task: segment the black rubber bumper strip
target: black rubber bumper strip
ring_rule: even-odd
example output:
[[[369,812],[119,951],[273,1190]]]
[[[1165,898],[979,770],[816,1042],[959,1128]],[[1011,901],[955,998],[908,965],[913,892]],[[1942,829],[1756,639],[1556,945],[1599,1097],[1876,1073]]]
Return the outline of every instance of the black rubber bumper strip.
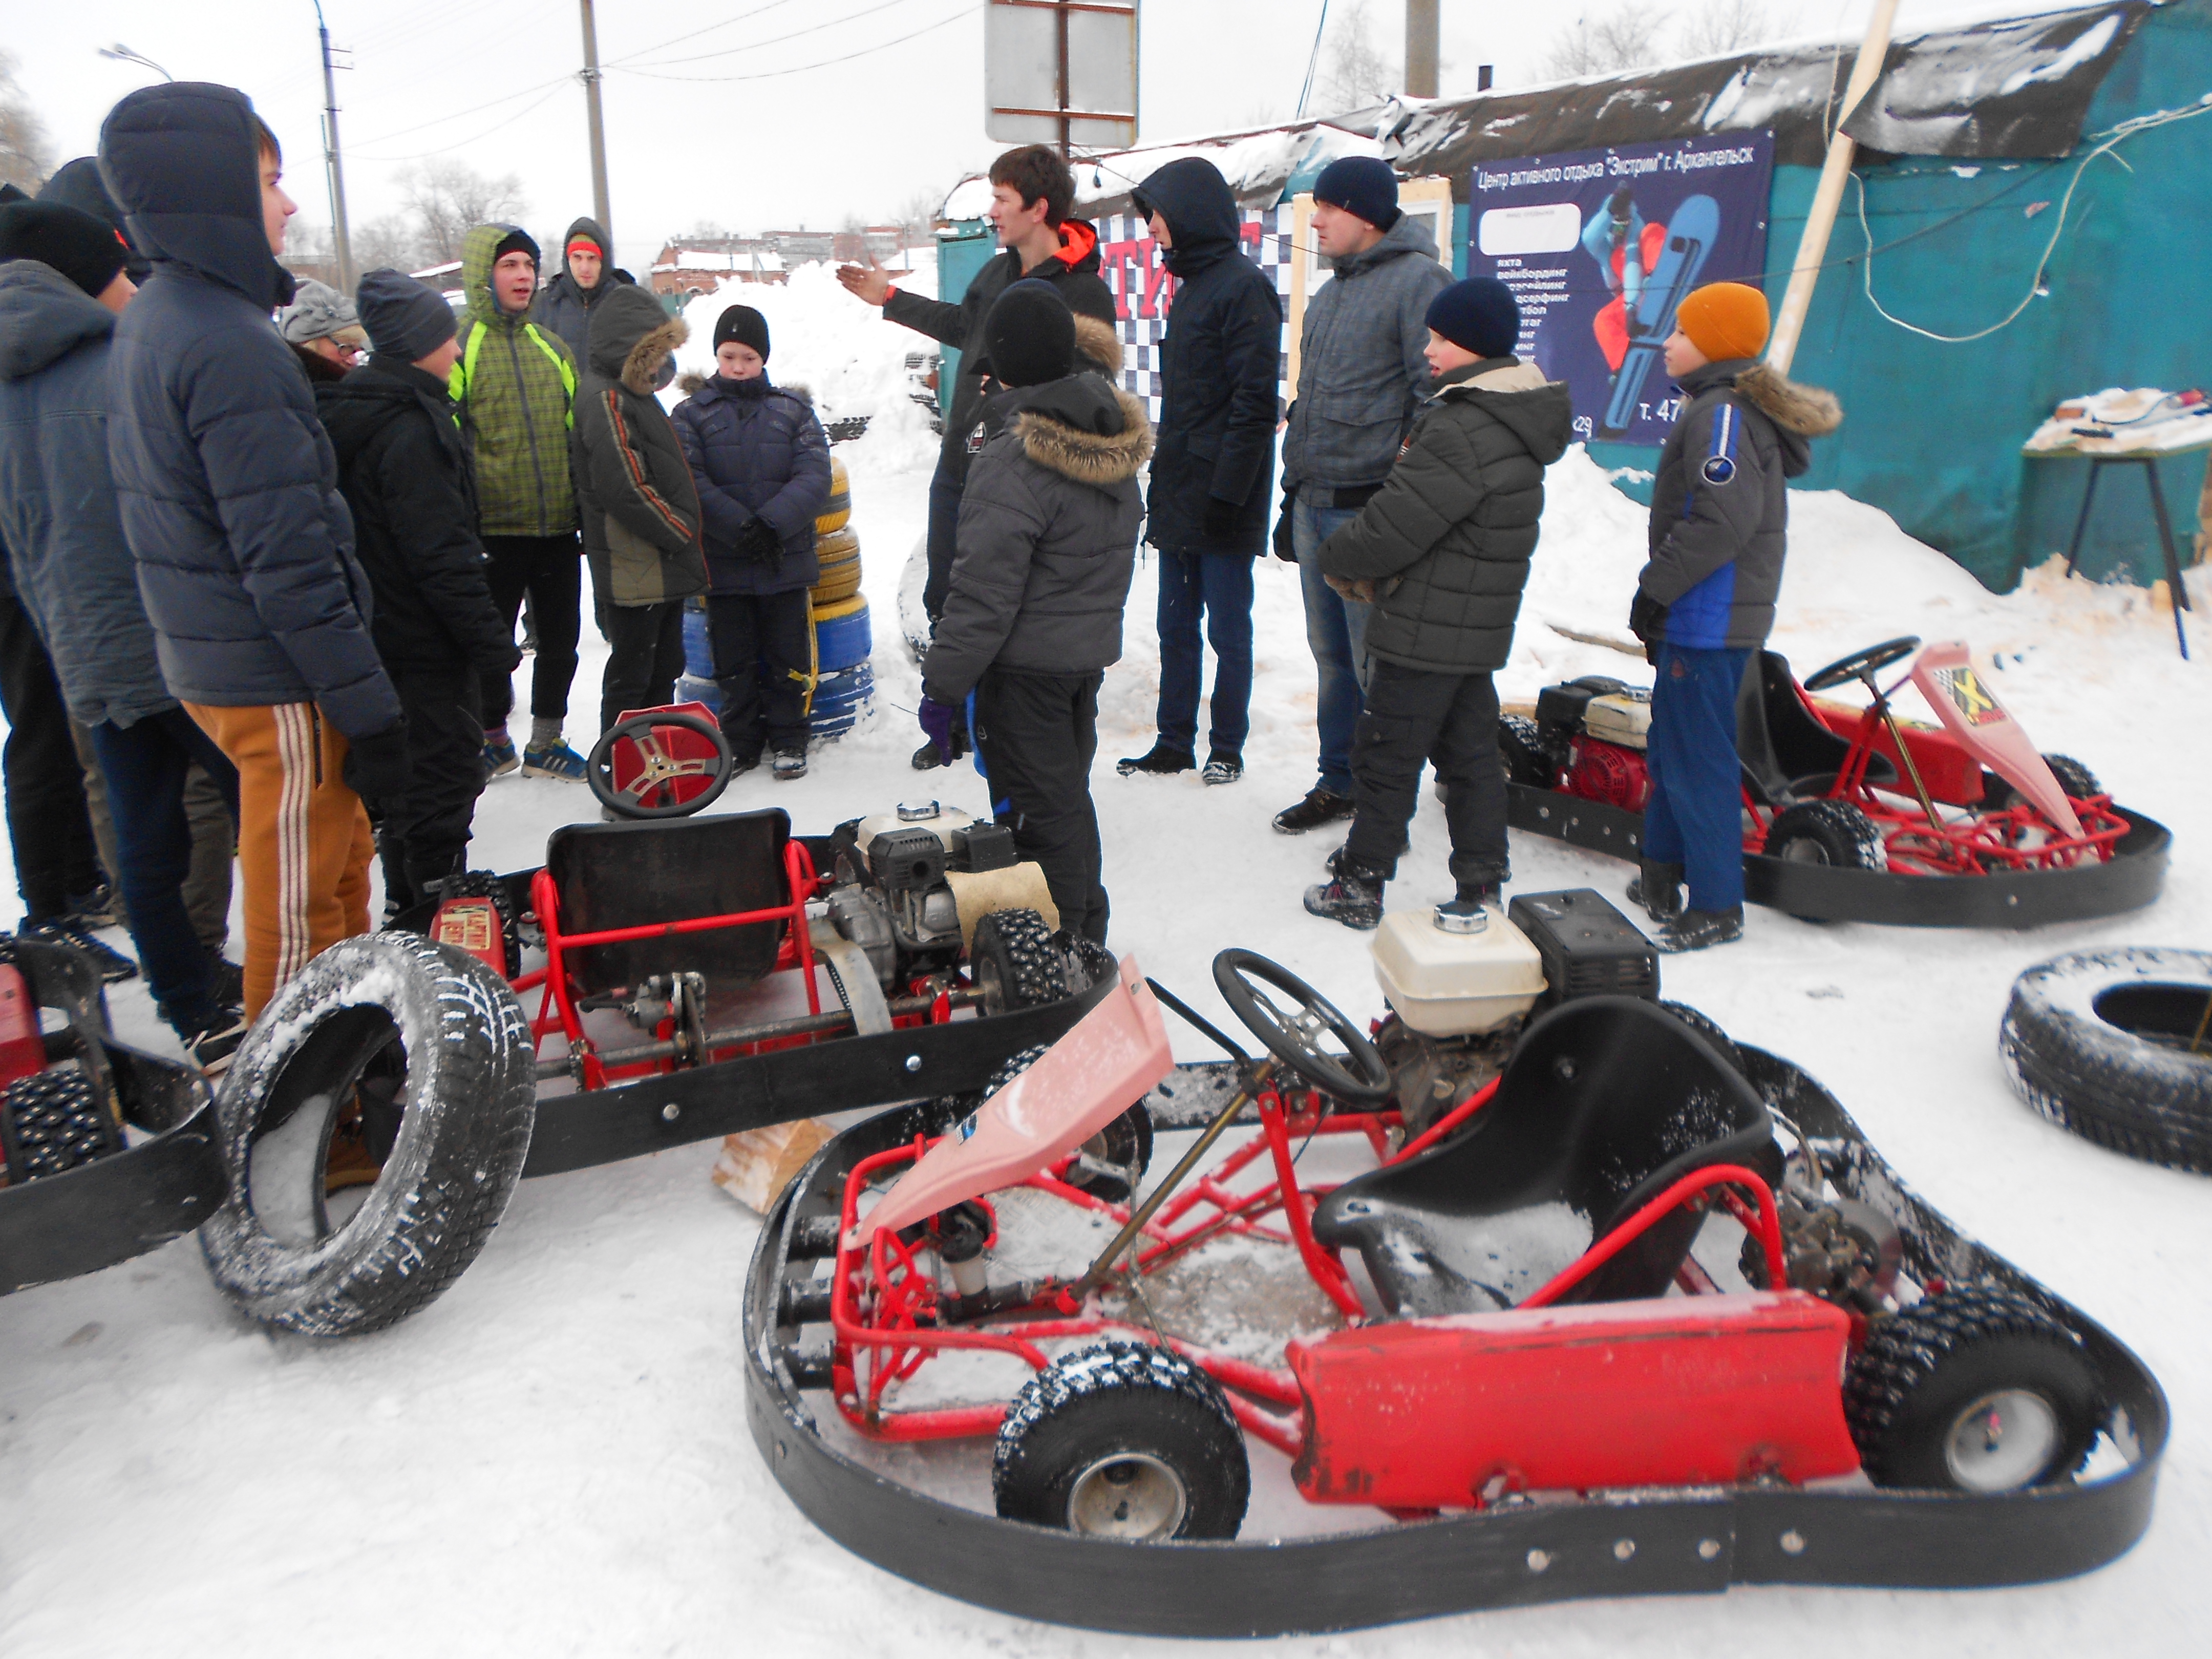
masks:
[[[1788,862],[1759,854],[1745,858],[1746,892],[1750,901],[1808,920],[1905,926],[2021,929],[2124,913],[2154,903],[2163,889],[2172,835],[2166,827],[2138,811],[2113,808],[2131,826],[2108,861],[2066,869],[1960,876],[1910,875]],[[1558,793],[1509,784],[1509,821],[1512,827],[1631,861],[1641,857],[1643,815]]]
[[[712,1138],[819,1115],[981,1089],[1005,1060],[1029,1047],[1056,1042],[1118,981],[1109,974],[1082,994],[1055,1003],[994,1016],[902,1029],[872,1036],[842,1036],[598,1089],[539,1097],[524,1176],[527,1178],[590,1167]]]
[[[1982,1587],[2054,1580],[2094,1569],[2124,1553],[2148,1528],[2170,1419],[2158,1382],[2114,1336],[1950,1224],[1907,1189],[1836,1102],[1795,1066],[1745,1048],[1746,1070],[1771,1103],[1814,1139],[1837,1186],[1892,1215],[1905,1236],[1908,1268],[1920,1279],[1995,1280],[2035,1297],[2080,1333],[2100,1374],[2113,1438],[2130,1460],[2124,1470],[2095,1480],[1998,1496],[1741,1486],[1590,1493],[1580,1501],[1519,1505],[1379,1529],[1270,1541],[1133,1544],[1000,1520],[879,1477],[824,1443],[791,1364],[813,1300],[784,1297],[787,1278],[808,1276],[834,1231],[844,1177],[858,1159],[912,1136],[922,1125],[917,1112],[889,1113],[839,1135],[790,1186],[764,1223],[748,1277],[744,1303],[747,1416],[757,1445],[782,1490],[821,1530],[872,1564],[934,1590],[1020,1618],[1145,1635],[1254,1638],[1346,1630],[1453,1613],[1585,1597],[1721,1591],[1734,1583],[1932,1588]],[[1179,1094],[1213,1092],[1201,1075]]]

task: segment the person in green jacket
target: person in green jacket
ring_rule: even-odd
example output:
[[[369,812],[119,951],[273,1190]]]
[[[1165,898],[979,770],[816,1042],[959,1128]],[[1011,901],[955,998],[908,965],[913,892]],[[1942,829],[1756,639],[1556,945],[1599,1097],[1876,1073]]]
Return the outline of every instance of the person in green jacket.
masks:
[[[586,762],[563,740],[562,729],[577,659],[580,607],[580,559],[569,457],[578,368],[559,333],[529,319],[538,276],[539,248],[527,233],[510,224],[486,224],[468,231],[462,247],[466,302],[458,337],[460,356],[447,386],[472,444],[489,588],[511,632],[526,592],[537,628],[530,734],[519,758],[507,726],[514,699],[511,677],[486,672],[483,678],[485,773],[489,779],[521,768],[525,775],[581,781]]]

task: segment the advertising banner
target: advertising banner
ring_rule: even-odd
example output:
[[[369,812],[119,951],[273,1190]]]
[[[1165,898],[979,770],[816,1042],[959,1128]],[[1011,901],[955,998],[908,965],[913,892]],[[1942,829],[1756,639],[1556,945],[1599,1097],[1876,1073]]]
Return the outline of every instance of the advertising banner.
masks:
[[[1681,295],[1705,283],[1734,280],[1759,284],[1765,264],[1773,134],[1759,131],[1477,163],[1471,180],[1468,275],[1493,275],[1515,290],[1522,323],[1517,354],[1571,389],[1577,438],[1656,446],[1663,442],[1676,415],[1675,393],[1660,357]]]

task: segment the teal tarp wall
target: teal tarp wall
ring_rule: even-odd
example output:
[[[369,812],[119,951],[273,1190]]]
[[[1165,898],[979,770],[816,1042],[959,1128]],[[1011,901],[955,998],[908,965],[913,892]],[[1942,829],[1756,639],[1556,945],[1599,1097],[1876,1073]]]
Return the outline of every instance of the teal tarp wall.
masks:
[[[2063,398],[2112,386],[2180,388],[2212,383],[2212,113],[2131,136],[2083,172],[2039,296],[2009,325],[1973,343],[1938,343],[1887,322],[1868,301],[1856,185],[1849,185],[1791,374],[1837,392],[1847,414],[1839,434],[1818,444],[1803,487],[1840,489],[1889,513],[1910,533],[1944,551],[1994,590],[2011,589],[2024,569],[2066,550],[2087,477],[2085,461],[2024,459],[2020,446]],[[1942,335],[1972,334],[2002,319],[2025,295],[2069,184],[2098,135],[2135,116],[2193,106],[2212,91],[2212,0],[2179,0],[2148,19],[2099,92],[2075,155],[2060,161],[1963,164],[1905,157],[1859,170],[1874,246],[1873,293],[1891,314]],[[2147,583],[2160,574],[2156,532],[2139,468],[2113,469],[2100,484],[2081,562],[2087,576]],[[1767,292],[1778,305],[1819,174],[1812,168],[1777,167],[1771,201]],[[2202,452],[2159,463],[2185,565],[2207,460]],[[1650,469],[1656,451],[1601,443],[1591,453],[1606,466]]]
[[[940,234],[938,248],[939,297],[948,303],[956,303],[963,296],[969,283],[999,249],[988,222],[975,221],[960,222],[950,234]],[[940,346],[939,393],[941,416],[949,419],[960,356],[955,348]]]

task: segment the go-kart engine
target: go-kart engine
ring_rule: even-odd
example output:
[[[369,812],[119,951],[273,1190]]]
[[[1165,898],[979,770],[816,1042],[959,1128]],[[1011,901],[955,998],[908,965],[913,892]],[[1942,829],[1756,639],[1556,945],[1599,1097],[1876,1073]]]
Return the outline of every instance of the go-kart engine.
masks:
[[[1650,774],[1644,752],[1584,735],[1571,742],[1562,787],[1566,793],[1631,811],[1642,811],[1648,804],[1651,792]]]
[[[1791,1179],[1777,1194],[1788,1285],[1863,1316],[1872,1316],[1883,1311],[1883,1299],[1893,1291],[1902,1259],[1902,1240],[1896,1224],[1873,1206],[1849,1198],[1825,1199]],[[1765,1261],[1756,1237],[1746,1237],[1739,1263],[1747,1282],[1763,1285]]]
[[[947,873],[974,874],[1011,869],[1019,861],[1011,830],[997,823],[976,820],[933,802],[900,805],[896,813],[839,826],[838,884],[828,901],[832,926],[866,952],[882,983],[946,966],[958,959],[964,944],[959,902]]]

